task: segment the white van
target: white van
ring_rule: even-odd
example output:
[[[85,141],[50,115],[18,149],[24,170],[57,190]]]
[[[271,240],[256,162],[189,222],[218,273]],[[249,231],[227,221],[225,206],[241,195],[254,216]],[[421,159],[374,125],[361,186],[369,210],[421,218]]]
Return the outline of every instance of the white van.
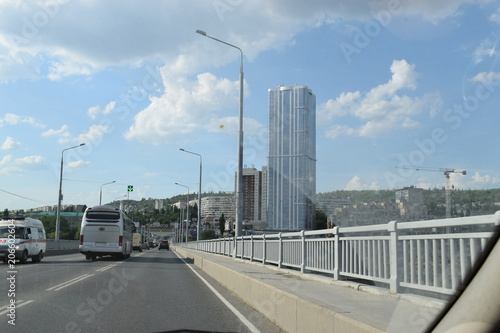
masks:
[[[21,217],[9,218],[11,217],[2,217],[0,220],[0,259],[5,263],[14,264],[17,258],[22,263],[26,262],[29,257],[35,263],[41,261],[46,251],[46,235],[44,227],[41,221],[37,219]]]

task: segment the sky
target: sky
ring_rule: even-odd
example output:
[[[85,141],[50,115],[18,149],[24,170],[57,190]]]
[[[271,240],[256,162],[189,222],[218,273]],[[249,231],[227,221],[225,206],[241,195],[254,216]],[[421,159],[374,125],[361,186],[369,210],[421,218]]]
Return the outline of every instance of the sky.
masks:
[[[500,31],[500,1],[479,0],[320,0],[300,1],[268,0],[154,1],[0,0],[0,209],[25,209],[57,204],[61,159],[63,163],[63,204],[95,205],[121,199],[164,198],[199,190],[200,156],[179,151],[183,149],[202,155],[202,192],[233,191],[237,159],[240,51],[194,32],[198,29],[243,51],[244,85],[244,166],[260,169],[267,163],[268,89],[281,85],[306,84],[316,96],[317,194],[339,190],[380,190],[415,186],[425,188],[443,187],[445,180],[442,169],[466,170],[466,175],[452,172],[450,182],[457,189],[487,189],[500,187],[499,123],[500,85],[499,47]]]

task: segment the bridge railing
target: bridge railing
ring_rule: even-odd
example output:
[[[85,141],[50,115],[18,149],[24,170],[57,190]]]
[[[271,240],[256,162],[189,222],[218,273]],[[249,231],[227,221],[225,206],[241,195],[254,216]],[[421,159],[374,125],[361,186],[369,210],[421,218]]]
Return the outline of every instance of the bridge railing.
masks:
[[[256,235],[233,238],[222,238],[182,244],[193,249],[277,266],[281,268],[291,268],[310,273],[331,274],[335,280],[349,279],[353,278],[376,282],[389,288],[391,292],[397,293],[403,288],[415,289],[442,294],[453,294],[485,246],[494,231],[500,224],[500,210],[496,214],[468,217],[410,222],[402,222],[392,221],[386,224],[352,227],[336,227],[332,229]]]

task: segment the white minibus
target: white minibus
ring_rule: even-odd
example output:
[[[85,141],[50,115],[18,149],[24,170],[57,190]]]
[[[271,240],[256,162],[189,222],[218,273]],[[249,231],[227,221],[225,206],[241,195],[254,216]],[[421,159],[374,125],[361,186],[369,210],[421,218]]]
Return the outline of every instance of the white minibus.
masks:
[[[121,259],[129,257],[132,251],[132,237],[135,227],[132,221],[121,209],[110,206],[96,206],[87,208],[83,216],[81,226],[79,251],[86,256],[86,259],[94,260],[98,257],[107,256],[112,256]]]
[[[41,261],[46,251],[46,236],[44,226],[40,220],[26,217],[4,217],[0,219],[0,259],[5,263],[14,264],[16,259],[24,264],[30,257],[34,263]]]

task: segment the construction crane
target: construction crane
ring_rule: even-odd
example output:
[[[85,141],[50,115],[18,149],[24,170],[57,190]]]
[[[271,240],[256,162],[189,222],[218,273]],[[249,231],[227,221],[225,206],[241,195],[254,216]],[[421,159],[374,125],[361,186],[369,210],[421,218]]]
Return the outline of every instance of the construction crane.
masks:
[[[442,172],[446,178],[445,193],[445,202],[446,214],[446,218],[451,218],[451,197],[450,174],[453,173],[459,173],[463,175],[467,175],[465,170],[446,168],[432,168],[424,167],[402,166],[398,166],[395,168],[406,169],[411,169],[419,171],[433,171]]]

